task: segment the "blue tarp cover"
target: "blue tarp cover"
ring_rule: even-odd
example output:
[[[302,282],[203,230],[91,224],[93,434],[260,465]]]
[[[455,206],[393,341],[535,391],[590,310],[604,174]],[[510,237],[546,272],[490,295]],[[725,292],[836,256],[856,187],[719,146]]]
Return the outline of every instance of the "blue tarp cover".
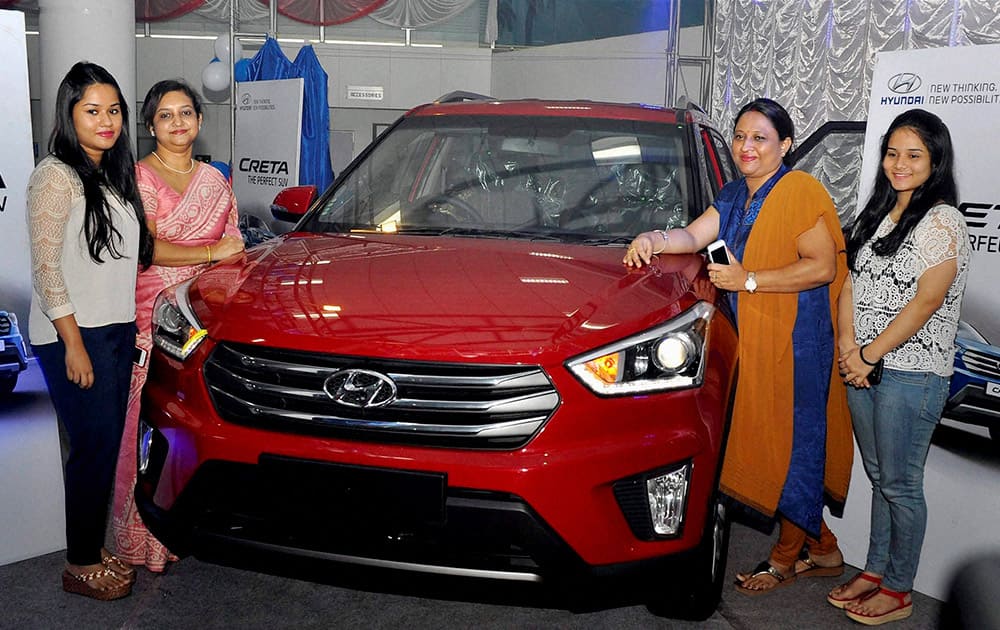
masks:
[[[303,119],[299,171],[299,185],[315,185],[321,193],[332,183],[333,176],[329,145],[328,75],[322,67],[311,45],[303,47],[299,52],[294,62],[289,61],[275,39],[269,37],[260,50],[246,65],[235,70],[238,81],[245,72],[249,81],[304,78]]]

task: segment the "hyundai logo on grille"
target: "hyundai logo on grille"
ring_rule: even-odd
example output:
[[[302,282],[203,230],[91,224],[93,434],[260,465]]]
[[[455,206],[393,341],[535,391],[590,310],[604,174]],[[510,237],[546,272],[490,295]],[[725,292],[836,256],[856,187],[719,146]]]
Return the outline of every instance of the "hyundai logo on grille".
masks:
[[[396,397],[397,391],[395,383],[386,375],[372,371],[360,369],[347,369],[336,372],[324,381],[324,390],[333,401],[339,404],[351,407],[360,408],[379,407],[391,403]]]
[[[887,85],[892,92],[899,94],[909,94],[919,89],[922,83],[920,77],[913,73],[906,72],[894,75],[888,80]]]

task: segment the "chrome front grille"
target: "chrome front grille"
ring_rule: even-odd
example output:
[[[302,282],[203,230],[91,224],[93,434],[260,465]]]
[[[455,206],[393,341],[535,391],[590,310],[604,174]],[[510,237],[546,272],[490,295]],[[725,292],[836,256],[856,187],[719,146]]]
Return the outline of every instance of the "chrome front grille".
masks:
[[[6,313],[2,313],[4,314],[0,314],[0,334],[5,336],[10,334],[11,330],[11,324],[10,319]]]
[[[988,354],[971,349],[966,349],[962,356],[962,360],[969,371],[982,376],[992,378],[1000,378],[1000,360],[997,356]]]
[[[204,367],[204,375],[216,412],[229,422],[277,431],[302,433],[372,441],[473,448],[516,448],[529,440],[559,405],[559,397],[545,373],[536,366],[459,364],[387,360],[362,357],[339,356],[224,343],[217,346]],[[337,403],[324,386],[332,375],[343,370],[363,370],[385,376],[395,384],[396,396],[387,405],[362,407]]]

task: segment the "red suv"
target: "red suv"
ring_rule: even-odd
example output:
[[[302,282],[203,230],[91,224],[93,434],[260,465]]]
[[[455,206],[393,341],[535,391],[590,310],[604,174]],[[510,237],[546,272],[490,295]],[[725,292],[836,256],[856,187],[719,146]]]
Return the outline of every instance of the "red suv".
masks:
[[[720,296],[707,280],[703,255],[665,255],[639,271],[622,265],[623,250],[637,232],[685,225],[699,214],[734,171],[723,140],[699,111],[587,102],[461,100],[415,107],[365,151],[289,232],[161,293],[154,310],[154,351],[140,428],[138,504],[151,530],[176,552],[206,555],[229,549],[458,576],[537,582],[621,572],[643,575],[653,609],[677,616],[708,617],[719,601],[729,535],[725,508],[716,491],[735,372],[735,332]]]

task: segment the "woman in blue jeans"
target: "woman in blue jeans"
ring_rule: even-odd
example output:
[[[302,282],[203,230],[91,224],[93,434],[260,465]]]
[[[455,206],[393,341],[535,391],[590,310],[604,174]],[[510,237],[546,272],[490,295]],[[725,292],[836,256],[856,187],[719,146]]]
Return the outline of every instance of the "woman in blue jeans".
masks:
[[[130,593],[135,571],[103,549],[107,514],[128,396],[135,337],[135,285],[138,264],[150,265],[153,247],[136,187],[134,159],[128,134],[128,106],[116,81],[102,66],[80,61],[70,69],[57,90],[55,124],[49,143],[50,155],[41,160],[30,177],[27,194],[33,289],[29,322],[29,337],[44,374],[54,408],[69,437],[69,452],[64,476],[67,550],[62,582],[65,591],[101,600],[117,599]]]
[[[939,117],[917,108],[900,114],[892,123],[881,142],[881,165],[870,200],[847,232],[848,265],[852,271],[840,298],[839,368],[849,386],[848,398],[855,435],[872,488],[871,527],[865,570],[829,594],[828,601],[856,621],[872,626],[905,618],[913,612],[910,595],[924,537],[927,516],[923,490],[923,472],[931,437],[942,413],[953,369],[954,345],[969,261],[968,234],[963,215],[956,209],[957,189],[953,173],[953,151],[949,131]]]

